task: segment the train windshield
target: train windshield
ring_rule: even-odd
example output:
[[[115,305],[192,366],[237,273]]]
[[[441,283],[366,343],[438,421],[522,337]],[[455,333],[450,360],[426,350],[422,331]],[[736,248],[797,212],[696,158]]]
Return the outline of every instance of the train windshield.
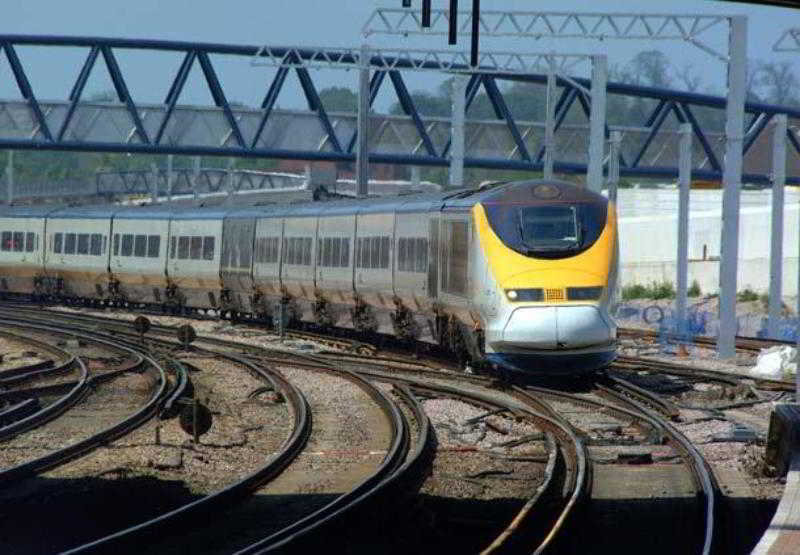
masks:
[[[598,239],[606,226],[608,199],[581,187],[561,182],[532,181],[513,183],[499,189],[482,201],[490,226],[502,242],[510,248],[529,257],[547,259],[555,259],[573,256],[591,247]]]
[[[569,251],[578,249],[581,242],[576,206],[554,205],[556,206],[532,206],[519,209],[519,226],[521,245],[527,250],[533,253],[540,252]]]

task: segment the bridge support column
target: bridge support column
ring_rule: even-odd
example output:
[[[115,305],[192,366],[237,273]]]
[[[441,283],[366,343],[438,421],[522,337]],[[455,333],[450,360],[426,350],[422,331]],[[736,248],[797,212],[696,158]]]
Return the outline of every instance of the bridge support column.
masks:
[[[9,150],[7,155],[6,176],[6,190],[7,204],[12,204],[14,197],[14,150]]]
[[[594,55],[592,60],[591,102],[590,119],[589,156],[587,171],[587,186],[592,191],[600,193],[603,185],[603,165],[605,138],[606,108],[606,95],[608,72],[607,59],[606,55]]]
[[[784,189],[786,178],[786,136],[788,125],[787,115],[783,114],[775,114],[774,119],[772,174],[771,238],[770,263],[770,281],[767,332],[769,338],[777,339],[782,302],[782,277],[783,267],[782,261],[784,229]]]
[[[459,188],[464,186],[465,121],[467,76],[458,74],[453,78],[452,97],[451,132],[450,164],[449,169],[449,184],[451,188]]]
[[[738,324],[736,312],[740,197],[742,172],[744,111],[746,94],[747,16],[731,16],[729,21],[728,92],[726,106],[726,125],[725,130],[726,142],[723,177],[722,221],[721,240],[721,257],[719,279],[719,334],[717,342],[717,354],[719,358],[728,359],[735,357],[735,340]]]
[[[687,331],[686,321],[687,317],[688,275],[688,243],[689,209],[692,155],[692,129],[691,124],[685,123],[680,125],[679,134],[680,138],[679,151],[679,203],[678,220],[677,281],[676,308],[677,333],[682,337]]]
[[[155,163],[151,163],[151,175],[152,183],[150,188],[151,196],[151,204],[156,204],[158,201],[158,180],[159,176],[157,167]]]
[[[618,196],[618,189],[620,177],[620,166],[619,162],[622,136],[621,132],[617,131],[610,132],[608,174],[607,182],[608,186],[608,200],[616,205]]]
[[[198,201],[199,197],[199,186],[201,163],[201,156],[196,156],[192,159],[193,165],[192,185],[195,205]]]
[[[167,173],[166,177],[167,201],[170,205],[172,202],[173,178],[173,155],[167,155]]]
[[[370,99],[370,48],[366,45],[362,45],[359,61],[359,80],[357,126],[356,178],[357,197],[368,197],[369,171],[369,121]]]
[[[544,179],[552,179],[554,172],[555,146],[555,101],[556,78],[553,66],[555,61],[551,58],[548,58],[548,69],[546,91],[546,112],[544,142],[545,150],[544,154],[543,175]]]

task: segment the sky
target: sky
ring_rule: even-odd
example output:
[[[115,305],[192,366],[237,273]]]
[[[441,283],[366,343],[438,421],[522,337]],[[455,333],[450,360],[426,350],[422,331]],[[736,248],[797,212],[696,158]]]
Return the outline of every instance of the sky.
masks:
[[[199,0],[3,0],[0,34],[79,35],[180,40],[221,43],[314,46],[357,46],[366,41],[360,29],[375,7],[400,7],[401,0]],[[510,50],[524,52],[549,52],[608,53],[610,65],[625,65],[636,52],[655,47],[665,52],[678,69],[687,64],[702,77],[701,90],[720,93],[724,86],[724,65],[691,45],[676,42],[545,40],[510,38],[486,39],[480,44],[483,50]],[[800,10],[796,10],[705,0],[673,0],[667,3],[624,0],[593,1],[593,10],[607,12],[648,12],[742,14],[749,15],[748,57],[769,60],[800,60],[800,54],[772,53],[772,46],[784,28],[800,26]],[[30,74],[35,93],[41,99],[65,99],[85,57],[86,50],[20,48],[19,55]],[[121,52],[117,55],[135,100],[143,102],[162,102],[180,60],[176,56]],[[275,70],[252,66],[246,59],[213,59],[230,100],[258,105]],[[586,0],[483,0],[482,10],[501,9],[561,11],[586,11]],[[392,37],[371,35],[366,42],[378,47],[446,48],[446,37]],[[335,85],[356,88],[356,71],[321,70],[314,73],[318,88]],[[181,103],[206,104],[211,101],[196,67]],[[278,102],[281,107],[301,108],[303,101],[294,77]],[[18,96],[4,59],[0,58],[0,97]],[[408,78],[410,89],[433,89],[443,78],[437,75],[419,74]],[[101,66],[90,78],[87,95],[111,89],[110,83]],[[708,37],[719,48],[725,48],[725,33],[720,30]],[[433,0],[434,8],[445,8],[448,0]],[[379,110],[394,99],[381,97],[378,102]],[[459,48],[468,48],[468,37],[461,37]],[[794,64],[800,74],[800,63]]]

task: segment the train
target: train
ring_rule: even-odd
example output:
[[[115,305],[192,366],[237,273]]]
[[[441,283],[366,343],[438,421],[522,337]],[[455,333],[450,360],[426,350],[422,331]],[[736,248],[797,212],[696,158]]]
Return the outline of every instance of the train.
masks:
[[[256,319],[275,323],[349,329],[363,335],[390,334],[402,341],[435,343],[468,363],[530,373],[556,374],[597,370],[610,364],[617,354],[616,325],[611,315],[617,298],[618,244],[615,205],[603,196],[576,185],[554,179],[491,183],[479,188],[387,197],[265,204],[260,206],[175,208],[159,205],[131,206],[5,206],[0,208],[0,297],[95,307],[155,308],[171,314],[206,313],[234,319]]]

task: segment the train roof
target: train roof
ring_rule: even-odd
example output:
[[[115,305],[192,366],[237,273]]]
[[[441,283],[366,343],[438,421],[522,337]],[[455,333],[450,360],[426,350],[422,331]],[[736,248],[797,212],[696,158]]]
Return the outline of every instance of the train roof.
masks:
[[[114,215],[114,219],[131,219],[154,220],[166,220],[171,219],[174,211],[174,207],[163,205],[143,205],[141,206],[129,206],[121,207],[117,206]]]
[[[492,183],[476,189],[463,189],[429,193],[416,193],[360,199],[348,199],[292,203],[279,203],[248,207],[237,206],[179,207],[164,205],[123,206],[117,205],[102,205],[77,207],[44,205],[34,206],[0,206],[0,217],[104,218],[158,220],[221,220],[227,218],[300,217],[334,216],[338,215],[422,212],[445,210],[461,211],[469,209],[478,202],[491,204],[552,202],[556,200],[570,202],[607,202],[604,197],[572,183],[554,180],[535,180]]]
[[[51,213],[64,207],[61,205],[0,205],[0,217],[5,218],[33,218],[37,217],[44,218],[46,217]]]
[[[120,208],[115,205],[92,205],[90,206],[72,206],[61,208],[48,214],[48,218],[67,219],[108,219],[112,217],[114,213]]]

